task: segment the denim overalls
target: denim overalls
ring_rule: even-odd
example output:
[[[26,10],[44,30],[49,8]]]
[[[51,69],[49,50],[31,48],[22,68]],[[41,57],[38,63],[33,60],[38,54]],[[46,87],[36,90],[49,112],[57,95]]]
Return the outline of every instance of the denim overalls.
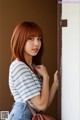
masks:
[[[32,120],[33,115],[32,114],[27,105],[27,103],[19,102],[15,102],[13,105],[11,112],[10,112],[8,120]],[[36,113],[37,113],[41,112],[39,111],[35,109],[34,109]]]

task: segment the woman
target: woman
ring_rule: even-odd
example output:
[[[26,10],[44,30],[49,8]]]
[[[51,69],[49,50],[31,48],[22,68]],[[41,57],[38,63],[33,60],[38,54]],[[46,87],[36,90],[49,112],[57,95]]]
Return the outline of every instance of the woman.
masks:
[[[9,120],[30,120],[32,119],[32,115],[27,105],[27,101],[31,107],[32,106],[34,110],[38,113],[41,111],[43,111],[48,107],[49,107],[52,102],[58,87],[58,81],[57,70],[54,75],[54,80],[52,85],[50,89],[49,88],[49,76],[46,67],[43,65],[41,65],[41,59],[43,52],[43,34],[41,29],[36,23],[32,22],[24,22],[19,24],[18,24],[15,29],[12,36],[11,41],[12,58],[12,62],[10,66],[9,73],[9,84],[10,90],[14,98],[15,102],[13,105],[12,109],[9,116]]]

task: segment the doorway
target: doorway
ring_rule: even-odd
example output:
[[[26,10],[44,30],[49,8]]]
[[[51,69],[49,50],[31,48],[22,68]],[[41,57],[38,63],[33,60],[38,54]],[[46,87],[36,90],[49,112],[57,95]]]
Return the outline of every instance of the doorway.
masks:
[[[47,68],[51,79],[50,84],[51,85],[52,83],[53,75],[56,69],[60,70],[60,59],[59,55],[60,51],[59,46],[59,42],[56,42],[60,40],[57,38],[58,34],[57,29],[58,21],[57,16],[58,18],[57,13],[59,14],[57,10],[58,10],[58,1],[50,0],[39,1],[35,0],[33,3],[33,0],[20,0],[19,2],[15,0],[13,1],[7,0],[9,1],[4,1],[0,0],[0,10],[1,8],[0,17],[0,27],[1,25],[0,34],[1,32],[0,39],[1,50],[0,52],[2,56],[0,62],[0,100],[0,105],[1,111],[10,111],[11,109],[11,107],[14,101],[9,89],[8,84],[8,76],[10,61],[11,55],[10,44],[10,40],[13,30],[18,23],[24,21],[33,21],[40,25],[41,29],[42,28],[44,36],[44,40],[45,48],[43,59],[42,61],[43,63]],[[61,96],[60,89],[59,91],[56,95],[54,100],[53,103],[48,111],[49,112],[56,116],[56,120],[60,120],[61,113],[60,111],[61,109],[60,104]],[[5,87],[5,92],[4,90]]]

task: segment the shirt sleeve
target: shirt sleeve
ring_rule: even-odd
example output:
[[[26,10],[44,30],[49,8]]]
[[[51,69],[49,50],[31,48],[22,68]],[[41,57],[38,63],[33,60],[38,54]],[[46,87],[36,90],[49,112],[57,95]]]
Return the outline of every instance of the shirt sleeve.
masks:
[[[17,65],[17,67],[15,69],[13,73],[14,73],[13,76],[14,80],[14,84],[16,89],[23,101],[26,101],[35,96],[39,95],[40,93],[40,91],[37,84],[36,83],[33,77],[29,67],[28,66],[23,64],[21,64]]]

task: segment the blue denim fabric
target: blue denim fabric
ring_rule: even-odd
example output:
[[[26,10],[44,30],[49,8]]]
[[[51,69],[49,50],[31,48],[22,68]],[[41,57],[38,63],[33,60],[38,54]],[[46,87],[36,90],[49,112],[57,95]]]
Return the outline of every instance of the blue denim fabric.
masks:
[[[10,112],[8,120],[32,120],[33,115],[32,114],[27,105],[27,103],[17,102],[16,101],[13,105],[11,112]],[[39,111],[35,109],[34,109],[36,113],[39,113]]]

